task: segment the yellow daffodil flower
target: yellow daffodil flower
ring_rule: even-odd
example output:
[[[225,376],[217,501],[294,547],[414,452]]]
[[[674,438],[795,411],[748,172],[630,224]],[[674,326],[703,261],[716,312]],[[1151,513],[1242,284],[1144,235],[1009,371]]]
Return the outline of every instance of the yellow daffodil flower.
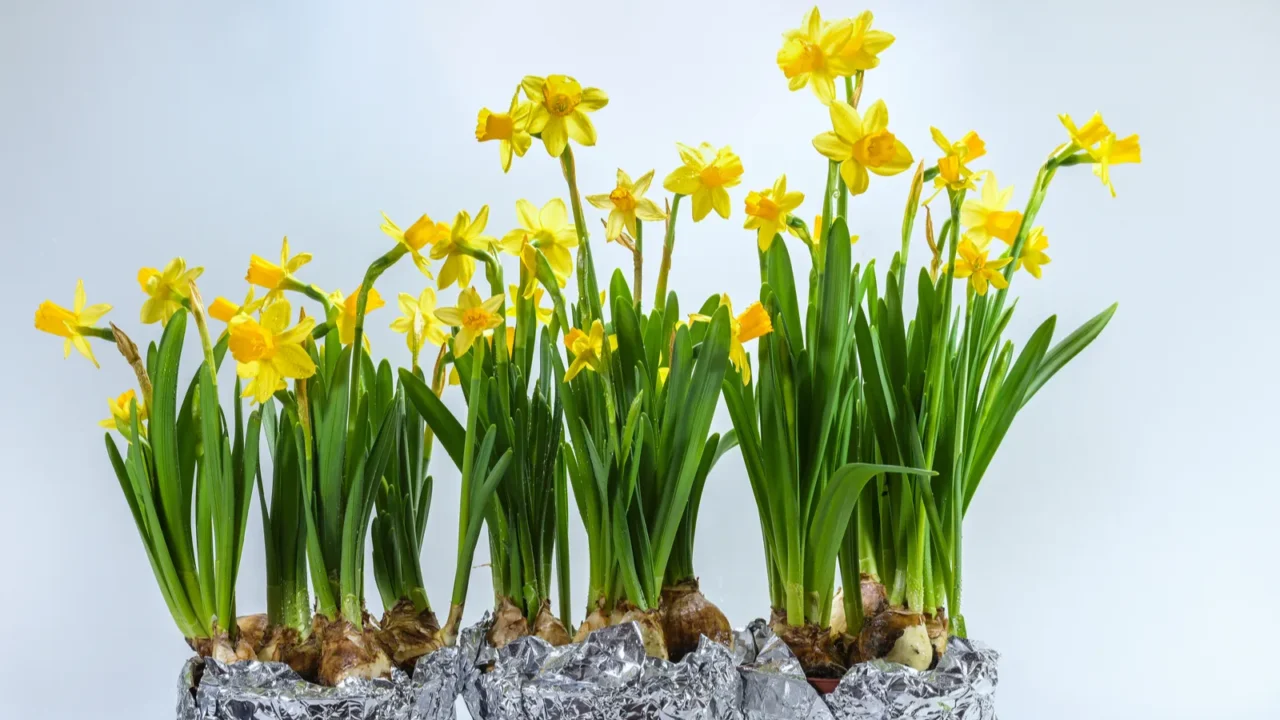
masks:
[[[78,280],[75,292],[73,308],[69,310],[48,300],[41,303],[35,314],[34,324],[38,330],[64,338],[64,358],[68,357],[73,346],[97,367],[98,363],[87,340],[82,333],[81,328],[91,327],[104,315],[113,308],[108,304],[98,304],[85,307],[86,298],[82,280]]]
[[[740,159],[727,145],[717,150],[708,143],[702,143],[698,148],[676,143],[683,164],[668,175],[664,180],[664,188],[670,192],[691,196],[693,205],[693,220],[697,222],[706,217],[713,208],[723,218],[728,219],[730,212],[730,199],[726,189],[740,184],[743,167]]]
[[[937,127],[931,127],[932,138],[937,146],[944,152],[944,156],[937,161],[938,173],[934,185],[939,188],[947,187],[953,190],[966,189],[974,189],[972,182],[974,172],[968,168],[967,163],[985,155],[985,142],[973,131],[968,132],[959,141],[952,143]]]
[[[270,399],[275,392],[286,388],[286,378],[303,379],[311,377],[316,372],[316,366],[303,344],[315,326],[315,319],[303,317],[292,329],[288,327],[291,316],[291,305],[286,299],[281,299],[265,307],[260,322],[246,314],[237,314],[230,323],[228,347],[237,363],[237,374],[240,378],[250,380],[243,393],[243,397],[251,397],[260,404]]]
[[[730,316],[730,325],[731,342],[729,358],[742,377],[744,386],[749,384],[751,376],[749,360],[744,344],[772,332],[771,318],[760,302],[754,302],[741,314],[735,317],[733,313],[731,301],[727,294],[721,294],[720,305],[726,308]],[[700,314],[690,314],[690,321],[709,322],[711,317]]]
[[[257,255],[251,255],[250,266],[245,279],[250,283],[268,290],[267,298],[272,301],[283,296],[285,284],[297,270],[311,261],[312,257],[309,253],[300,253],[290,258],[288,239],[286,235],[282,243],[280,264],[273,263]]]
[[[1104,123],[1101,114],[1096,112],[1084,125],[1077,127],[1069,114],[1060,114],[1059,118],[1071,137],[1071,142],[1086,151],[1094,161],[1093,170],[1114,198],[1116,194],[1109,175],[1110,166],[1114,164],[1141,163],[1139,136],[1135,134],[1121,139]]]
[[[433,278],[427,259],[421,252],[424,247],[435,244],[450,234],[450,227],[446,224],[433,221],[428,215],[424,214],[407,229],[403,230],[383,212],[383,222],[380,227],[384,233],[406,248],[417,268],[428,278]]]
[[[564,377],[565,382],[571,381],[585,368],[600,373],[603,363],[604,328],[600,320],[594,320],[588,333],[576,327],[564,336],[564,344],[568,350],[574,357]]]
[[[140,317],[143,324],[166,323],[184,304],[188,297],[190,284],[202,274],[203,268],[198,267],[187,270],[183,258],[173,258],[162,271],[153,268],[145,267],[138,271],[137,280],[142,290],[148,297],[141,309]]]
[[[420,352],[426,343],[441,347],[447,339],[448,334],[436,316],[437,299],[434,290],[428,287],[416,298],[407,293],[399,293],[398,304],[403,315],[395,319],[390,326],[393,331],[405,334],[406,344],[412,355],[413,365],[417,366]]]
[[[811,230],[811,238],[815,246],[820,245],[821,241],[820,235],[824,216],[820,213],[815,216],[814,224]],[[850,235],[850,239],[851,245],[856,244],[859,240],[859,235]]]
[[[957,248],[959,256],[955,263],[954,274],[955,278],[968,278],[971,286],[978,295],[985,295],[989,284],[999,289],[1006,289],[1009,285],[999,270],[1013,260],[1007,257],[989,261],[986,250],[965,238]]]
[[[835,96],[835,77],[852,75],[855,68],[842,58],[841,53],[850,40],[854,28],[851,20],[845,19],[834,22],[823,22],[818,8],[814,7],[805,15],[800,28],[789,30],[783,34],[784,42],[776,57],[777,64],[788,80],[789,90],[796,91],[808,85],[824,104],[830,104]]]
[[[911,166],[913,159],[908,149],[887,128],[889,118],[887,108],[882,100],[878,100],[868,108],[865,116],[860,116],[857,110],[845,103],[831,103],[828,107],[834,131],[820,134],[813,141],[814,147],[827,158],[840,164],[840,172],[851,194],[857,195],[865,192],[869,185],[868,171],[884,176],[896,175]]]
[[[540,210],[532,203],[521,198],[516,205],[519,227],[506,234],[501,242],[503,249],[514,255],[521,256],[527,244],[541,251],[546,257],[561,287],[565,286],[573,268],[573,259],[570,249],[577,247],[579,240],[563,200],[555,198],[546,203]],[[536,264],[532,269],[536,274]]]
[[[526,76],[521,83],[527,97],[533,104],[530,115],[528,133],[539,134],[549,154],[553,157],[559,157],[564,151],[570,138],[585,146],[593,146],[596,141],[596,130],[586,113],[598,110],[606,106],[608,102],[607,94],[596,88],[582,88],[576,79],[563,75],[550,75],[545,78],[534,76]]]
[[[670,372],[670,367],[659,367],[657,373],[657,383],[659,388],[663,387],[665,384]]]
[[[1014,269],[1024,269],[1034,277],[1040,279],[1042,275],[1042,266],[1051,262],[1050,258],[1045,252],[1049,244],[1041,226],[1036,226],[1030,230]]]
[[[455,365],[450,368],[447,380],[447,384],[453,386],[460,386],[461,383],[460,376]]]
[[[787,217],[803,202],[804,194],[797,192],[787,192],[786,176],[782,175],[775,182],[772,188],[757,192],[753,191],[747,195],[745,212],[748,216],[743,229],[757,229],[759,251],[764,252],[770,248],[776,235],[781,232],[789,232],[794,235],[796,231],[787,224]]]
[[[474,288],[468,287],[459,294],[457,307],[447,307],[436,310],[436,317],[445,324],[460,329],[454,339],[453,353],[455,358],[466,354],[479,336],[485,331],[498,327],[504,321],[500,312],[503,301],[503,295],[496,295],[483,302]]]
[[[209,316],[215,319],[229,324],[234,316],[241,314],[248,314],[259,311],[266,302],[266,298],[256,299],[254,289],[251,285],[243,303],[238,305],[221,296],[217,297],[209,306],[207,311]]]
[[[447,235],[438,238],[431,247],[430,257],[434,260],[445,259],[438,276],[438,289],[445,289],[456,282],[461,289],[469,286],[475,269],[475,259],[463,250],[487,250],[497,241],[493,238],[482,234],[487,224],[489,209],[487,205],[481,208],[474,220],[467,211],[463,210],[456,215],[455,220]]]
[[[659,221],[665,219],[666,215],[654,202],[644,196],[650,186],[654,173],[652,169],[633,182],[628,174],[619,168],[617,172],[616,188],[608,194],[591,195],[586,198],[593,206],[603,210],[609,210],[606,229],[606,241],[617,241],[624,230],[634,238],[637,233],[637,219],[649,221]]]
[[[517,88],[506,113],[495,113],[484,107],[479,112],[475,134],[477,141],[483,142],[495,140],[499,141],[501,165],[504,173],[508,172],[512,161],[512,155],[523,157],[531,145],[532,139],[528,127],[533,105],[519,102],[520,89]]]
[[[846,71],[871,70],[879,65],[879,53],[886,49],[894,42],[895,38],[891,33],[871,29],[873,14],[868,10],[861,13],[852,20],[852,29],[848,40],[838,50],[835,57],[839,62],[846,74],[852,74]]]
[[[544,308],[539,306],[546,290],[538,285],[531,296],[525,296],[533,304],[536,323],[548,324],[553,314],[552,308]],[[510,303],[507,310],[507,316],[511,318],[517,318],[517,299],[521,291],[517,285],[509,285],[509,291]]]
[[[330,293],[329,297],[335,306],[341,308],[341,312],[337,317],[340,341],[344,345],[349,345],[354,342],[358,300],[360,287],[348,296],[344,296],[340,290]],[[385,306],[385,302],[375,288],[370,288],[366,302],[366,314]],[[364,335],[362,344],[368,349],[369,337]]]
[[[131,405],[136,399],[138,418],[141,432],[141,424],[147,420],[147,409],[144,403],[136,398],[135,390],[127,390],[116,398],[108,398],[108,402],[111,416],[99,422],[99,426],[108,429],[116,429],[128,438],[132,433],[132,424]]]
[[[964,237],[981,250],[986,251],[993,237],[1012,245],[1015,240],[1022,221],[1022,214],[1018,211],[1005,209],[1012,198],[1014,189],[1012,185],[1003,189],[999,188],[994,173],[985,170],[981,193],[978,199],[969,199],[964,202],[961,209],[961,225],[965,228]]]

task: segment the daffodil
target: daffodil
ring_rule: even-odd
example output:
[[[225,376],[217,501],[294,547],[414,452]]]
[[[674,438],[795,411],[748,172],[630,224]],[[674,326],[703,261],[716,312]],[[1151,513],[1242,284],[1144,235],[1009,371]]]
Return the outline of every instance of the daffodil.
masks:
[[[971,286],[978,295],[985,295],[989,284],[999,289],[1007,288],[1008,284],[1002,273],[997,272],[1013,259],[1007,257],[991,260],[987,258],[987,251],[967,239],[963,239],[957,248],[959,258],[955,261],[954,274],[955,278],[968,278]]]
[[[430,257],[434,260],[444,259],[438,278],[438,287],[443,290],[456,282],[461,289],[469,286],[475,269],[475,259],[465,250],[486,250],[496,242],[494,238],[482,234],[487,224],[489,209],[487,205],[481,208],[474,220],[466,210],[460,211],[448,233],[435,241],[431,248]]]
[[[776,57],[777,64],[788,80],[789,89],[795,91],[808,85],[822,102],[829,104],[835,96],[835,77],[852,75],[854,68],[839,55],[849,41],[853,31],[853,23],[847,19],[831,22],[823,22],[818,8],[814,7],[805,15],[799,28],[786,31],[783,35],[784,43]]]
[[[545,293],[545,289],[539,286],[534,291],[527,301],[532,303],[536,322],[544,324],[549,323],[553,313],[552,308],[544,308],[539,305]],[[510,303],[507,310],[507,317],[517,318],[517,302],[522,290],[516,285],[509,285],[509,291]]]
[[[604,328],[600,320],[594,320],[588,333],[578,328],[574,328],[564,336],[564,343],[569,352],[575,356],[565,374],[564,382],[572,381],[584,368],[600,373],[603,363]]]
[[[748,216],[743,228],[757,230],[758,246],[761,252],[767,251],[771,246],[776,234],[785,231],[796,235],[796,230],[787,225],[787,217],[803,202],[804,194],[797,192],[787,192],[786,176],[782,175],[775,182],[772,188],[757,192],[753,191],[747,195],[745,212]]]
[[[503,301],[503,295],[496,295],[482,301],[474,288],[468,287],[459,294],[457,307],[447,307],[436,310],[436,317],[442,322],[459,330],[454,339],[453,353],[455,358],[465,355],[479,336],[485,331],[498,327],[504,321],[500,312]]]
[[[92,327],[100,318],[113,308],[108,304],[98,304],[85,307],[86,298],[82,280],[78,280],[76,288],[73,307],[69,310],[48,300],[41,303],[36,312],[34,322],[36,329],[64,338],[64,358],[68,357],[73,346],[97,367],[98,363],[87,340],[84,336],[84,328]]]
[[[968,168],[967,163],[985,155],[985,142],[973,131],[966,133],[960,140],[953,143],[936,127],[931,127],[932,138],[937,146],[944,152],[944,156],[937,161],[938,173],[934,183],[938,188],[946,187],[953,190],[966,189],[973,189],[972,180],[975,174]]]
[[[1084,125],[1077,127],[1069,114],[1058,115],[1069,134],[1072,142],[1087,152],[1094,162],[1093,170],[1114,197],[1116,193],[1110,179],[1110,166],[1114,164],[1140,163],[1141,159],[1139,136],[1135,134],[1121,139],[1105,124],[1100,114],[1096,112]]]
[[[1050,257],[1045,253],[1049,244],[1041,226],[1037,226],[1031,229],[1024,243],[1014,269],[1024,269],[1034,277],[1038,279],[1042,277],[1042,266],[1051,262]]]
[[[517,156],[523,157],[531,145],[532,139],[528,127],[533,106],[529,103],[519,103],[520,88],[517,88],[506,113],[495,113],[484,107],[479,112],[475,134],[477,141],[483,142],[495,140],[499,141],[501,165],[504,172],[509,171],[513,153]]]
[[[961,209],[961,225],[965,228],[964,239],[971,241],[978,248],[986,252],[992,238],[998,238],[1010,245],[1015,241],[1022,219],[1022,214],[1018,211],[1005,209],[1012,198],[1014,188],[1010,186],[1003,189],[999,188],[994,173],[985,170],[979,199],[969,199],[964,202]]]
[[[771,318],[760,302],[754,302],[740,315],[734,317],[730,297],[726,294],[721,294],[720,305],[726,309],[730,316],[730,332],[731,340],[729,359],[740,374],[744,385],[750,384],[751,370],[747,353],[743,344],[772,332]],[[700,314],[690,314],[690,320],[700,322],[709,322],[711,317]]]
[[[277,391],[286,388],[286,378],[303,379],[311,377],[317,368],[303,345],[314,327],[315,321],[311,318],[303,318],[292,328],[288,327],[291,316],[291,305],[285,298],[268,305],[262,314],[261,322],[244,313],[234,316],[229,326],[229,349],[237,363],[237,376],[250,381],[244,390],[243,396],[252,398],[259,403],[265,403]]]
[[[361,288],[358,288],[346,297],[340,290],[329,294],[330,299],[336,307],[342,309],[337,318],[340,341],[344,346],[354,343],[358,301]],[[370,288],[367,298],[365,310],[366,314],[385,306],[385,302],[375,288]],[[366,334],[362,342],[367,349],[369,340]]]
[[[522,81],[522,87],[527,97],[533,104],[530,115],[528,133],[539,134],[549,154],[555,158],[564,152],[570,138],[585,146],[593,146],[596,141],[596,130],[587,114],[607,106],[608,98],[603,91],[596,88],[582,88],[576,79],[565,75],[550,75],[545,78],[527,75]]]
[[[222,296],[217,297],[208,307],[208,313],[210,317],[229,324],[234,316],[241,314],[248,314],[259,311],[266,303],[266,297],[256,299],[254,288],[250,286],[244,302],[238,305]]]
[[[503,249],[514,255],[521,256],[527,244],[541,251],[545,255],[561,287],[565,286],[573,268],[573,259],[570,249],[578,246],[579,239],[574,226],[569,220],[568,212],[562,199],[554,198],[546,203],[540,210],[532,203],[524,199],[518,200],[516,205],[519,227],[506,234],[501,242]]]
[[[108,429],[116,429],[127,437],[132,434],[132,415],[131,406],[136,400],[138,420],[140,425],[147,420],[147,409],[144,403],[136,398],[135,390],[127,390],[116,398],[107,398],[110,411],[110,417],[100,421],[99,426]]]
[[[394,239],[409,252],[416,267],[428,278],[433,277],[427,259],[422,253],[422,248],[432,246],[450,234],[450,227],[446,224],[433,221],[428,215],[424,214],[407,229],[403,230],[383,212],[383,222],[380,227],[385,234]]]
[[[183,307],[189,295],[190,283],[202,274],[203,268],[198,267],[187,270],[185,262],[182,258],[173,258],[162,271],[153,268],[145,267],[138,271],[137,280],[142,290],[149,297],[142,306],[140,315],[142,324],[167,323],[174,313]]]
[[[609,242],[618,240],[624,230],[634,238],[637,234],[637,219],[649,221],[659,221],[665,219],[666,215],[652,200],[644,197],[650,186],[654,173],[652,169],[633,182],[628,174],[619,168],[617,172],[616,188],[608,194],[591,195],[586,198],[593,206],[603,210],[609,210],[606,229],[606,238]]]
[[[718,150],[708,143],[702,143],[698,148],[676,143],[683,165],[671,172],[664,180],[664,188],[670,192],[691,196],[693,205],[693,218],[695,222],[705,218],[713,208],[723,218],[728,219],[730,212],[730,199],[726,189],[740,184],[743,167],[740,159],[727,145]]]
[[[886,49],[894,42],[895,38],[891,33],[871,29],[873,14],[868,10],[861,13],[852,20],[852,28],[848,39],[837,51],[835,58],[840,64],[843,74],[850,74],[848,70],[861,71],[873,69],[879,65],[879,53]]]
[[[434,290],[428,287],[416,298],[407,293],[399,293],[398,304],[403,315],[395,319],[390,326],[392,330],[405,334],[407,346],[412,355],[413,365],[417,367],[420,351],[427,342],[438,347],[443,345],[448,336],[435,314],[437,299]]]
[[[868,171],[884,176],[896,175],[911,166],[913,159],[908,149],[887,129],[889,117],[883,100],[878,100],[867,109],[865,116],[860,116],[857,110],[845,103],[831,103],[828,107],[834,131],[819,134],[813,141],[814,147],[827,158],[840,164],[840,172],[850,192],[855,195],[865,192],[869,184]]]
[[[819,212],[815,217],[811,233],[811,238],[815,246],[820,245],[822,240],[820,236],[823,225],[823,216]],[[851,245],[856,244],[859,240],[859,235],[850,235],[850,239]]]
[[[290,257],[287,235],[282,242],[280,264],[273,263],[257,255],[251,255],[250,264],[246,279],[249,283],[268,290],[267,298],[272,301],[282,296],[285,288],[286,281],[292,279],[292,274],[311,261],[312,257],[309,253],[301,253]]]

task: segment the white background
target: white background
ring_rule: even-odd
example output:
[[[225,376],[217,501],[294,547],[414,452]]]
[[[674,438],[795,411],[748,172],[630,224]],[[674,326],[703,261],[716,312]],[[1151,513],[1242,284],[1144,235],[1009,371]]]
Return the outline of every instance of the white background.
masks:
[[[504,177],[493,145],[472,140],[478,108],[503,109],[523,74],[569,73],[610,93],[610,105],[594,116],[601,143],[578,153],[583,192],[608,192],[615,167],[664,176],[678,161],[673,142],[732,144],[747,168],[729,220],[682,221],[672,282],[689,306],[725,290],[742,306],[758,292],[753,234],[741,230],[743,197],[783,173],[811,198],[801,211],[816,214],[824,164],[809,143],[829,122],[809,91],[790,94],[773,60],[783,30],[798,25],[807,5],[792,1],[436,3],[4,1],[0,14],[0,371],[3,382],[0,618],[0,717],[171,718],[177,672],[188,652],[165,610],[93,424],[133,378],[109,347],[99,344],[100,372],[78,357],[62,362],[58,340],[32,330],[32,311],[45,297],[69,305],[76,277],[140,340],[156,337],[156,327],[138,328],[136,270],[179,255],[205,267],[204,294],[240,298],[249,253],[274,257],[282,234],[317,257],[303,278],[350,292],[366,263],[387,248],[377,211],[408,222],[423,211],[442,218],[491,203],[493,235],[513,227],[516,198],[542,202],[564,193],[557,167],[537,145]],[[965,610],[971,634],[1002,650],[999,712],[1009,718],[1276,718],[1280,692],[1273,676],[1277,474],[1273,453],[1277,424],[1274,216],[1277,5],[1266,2],[878,2],[875,24],[899,37],[867,79],[865,99],[886,98],[893,129],[919,157],[933,157],[930,124],[954,137],[975,127],[989,143],[984,165],[1017,186],[1020,207],[1037,165],[1065,135],[1054,114],[1102,112],[1118,133],[1141,132],[1144,163],[1115,169],[1116,200],[1083,167],[1060,173],[1042,213],[1054,260],[1039,283],[1019,274],[1015,339],[1055,312],[1064,332],[1118,299],[1121,308],[1105,334],[1028,405],[1004,443],[967,521]],[[761,545],[741,461],[732,454],[710,478],[696,553],[704,588],[738,626],[768,611]],[[870,192],[850,203],[857,258],[887,262],[894,248],[909,176],[874,178]],[[446,606],[456,523],[456,472],[442,455],[424,565],[436,606]],[[240,589],[242,611],[260,610],[264,580],[255,508]],[[374,349],[408,363],[389,307],[372,315]],[[382,280],[383,293],[420,290],[423,281],[407,263]],[[489,605],[488,572],[475,570],[468,621]],[[621,248],[604,245],[594,210],[590,218],[602,266],[629,264]],[[584,594],[585,548],[575,545],[575,595]],[[826,12],[852,15],[862,7],[834,2]]]

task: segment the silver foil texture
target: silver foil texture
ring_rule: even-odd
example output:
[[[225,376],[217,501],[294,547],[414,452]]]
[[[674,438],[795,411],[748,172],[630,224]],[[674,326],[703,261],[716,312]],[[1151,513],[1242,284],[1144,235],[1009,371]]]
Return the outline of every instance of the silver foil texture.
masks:
[[[994,694],[998,679],[998,653],[973,640],[951,637],[946,652],[933,670],[921,671],[881,660],[856,665],[842,678],[835,691],[823,697],[806,682],[801,668],[789,648],[770,631],[766,622],[758,619],[737,635],[736,652],[743,678],[742,715],[746,720],[996,720]]]
[[[193,658],[186,663],[179,679],[178,720],[455,720],[458,657],[456,648],[446,648],[420,659],[411,677],[396,668],[391,678],[372,680],[349,678],[335,687],[326,687],[306,682],[284,663],[244,662],[227,665],[212,659]]]
[[[555,648],[537,637],[525,637],[496,650],[487,641],[488,617],[477,626],[464,630],[461,637],[460,691],[472,716],[478,720],[737,720],[742,682],[729,648],[703,638],[698,650],[676,663],[646,657],[639,628],[633,622],[595,631],[584,642]]]

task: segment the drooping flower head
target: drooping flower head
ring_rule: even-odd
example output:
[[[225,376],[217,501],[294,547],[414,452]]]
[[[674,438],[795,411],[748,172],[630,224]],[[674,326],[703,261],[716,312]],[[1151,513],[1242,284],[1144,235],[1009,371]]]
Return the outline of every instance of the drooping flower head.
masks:
[[[728,219],[730,212],[730,199],[726,189],[740,184],[743,171],[742,161],[727,145],[718,150],[708,143],[703,142],[698,148],[676,143],[683,164],[671,172],[664,180],[664,188],[671,192],[690,196],[693,204],[693,218],[695,223],[706,217],[713,208],[723,218]]]
[[[836,53],[836,58],[842,65],[842,70],[863,71],[873,69],[879,65],[879,53],[886,49],[894,42],[895,38],[891,33],[871,29],[873,14],[867,9],[851,21],[852,28],[849,38]]]
[[[86,298],[82,279],[78,280],[74,297],[73,308],[69,310],[48,300],[44,301],[37,309],[34,322],[36,329],[65,339],[64,346],[64,358],[68,357],[73,346],[97,367],[98,363],[87,340],[82,333],[82,328],[91,327],[104,315],[113,308],[108,304],[98,304],[85,307]]]
[[[497,327],[503,323],[501,311],[503,295],[495,295],[482,302],[475,288],[468,287],[459,294],[457,307],[438,308],[435,314],[440,321],[452,327],[458,328],[458,332],[454,339],[453,353],[455,358],[463,356],[470,350],[476,339],[486,331]]]
[[[999,289],[1008,288],[1008,283],[999,270],[1012,261],[1009,257],[989,260],[987,251],[979,247],[970,240],[964,239],[957,248],[958,257],[955,263],[954,277],[959,279],[968,278],[971,286],[978,295],[985,295],[989,284]]]
[[[148,410],[142,400],[136,398],[136,393],[132,389],[124,392],[116,398],[107,398],[111,416],[100,421],[99,426],[108,429],[116,429],[127,438],[132,435],[132,403],[137,402],[137,413],[141,431],[146,431],[140,426],[147,421]]]
[[[938,173],[934,184],[940,188],[945,187],[953,190],[966,189],[973,189],[972,181],[975,175],[966,164],[985,155],[985,142],[973,131],[966,133],[960,140],[953,143],[936,127],[931,127],[931,132],[934,142],[945,154],[937,161]]]
[[[532,103],[519,103],[520,88],[517,88],[506,113],[495,113],[486,108],[479,110],[475,135],[478,142],[499,141],[501,165],[504,173],[508,172],[512,161],[512,155],[523,157],[531,145],[532,139],[528,128],[533,107]]]
[[[568,351],[573,355],[573,359],[565,374],[564,381],[569,383],[585,368],[599,373],[603,365],[603,347],[605,334],[603,325],[599,319],[593,321],[588,333],[578,328],[574,328],[564,336],[564,343]]]
[[[464,210],[458,213],[447,235],[436,238],[431,248],[430,257],[434,260],[444,259],[438,278],[438,289],[445,289],[456,282],[458,286],[464,288],[469,286],[475,269],[475,259],[465,250],[488,250],[497,240],[483,234],[489,215],[489,207],[484,205],[473,220],[468,212]]]
[[[533,104],[530,115],[528,133],[539,134],[549,154],[553,157],[559,157],[564,151],[570,138],[584,146],[593,146],[596,141],[596,130],[586,113],[595,111],[607,106],[608,98],[603,91],[596,88],[582,88],[575,78],[564,75],[550,75],[545,78],[534,76],[526,76],[521,83],[527,97]]]
[[[1049,245],[1047,238],[1044,234],[1042,226],[1037,226],[1031,229],[1024,243],[1020,254],[1016,262],[1015,270],[1024,269],[1034,277],[1040,279],[1042,275],[1042,266],[1050,263],[1051,259],[1045,252]]]
[[[420,352],[426,343],[438,346],[442,346],[449,336],[436,316],[436,306],[437,300],[435,291],[428,287],[416,298],[407,293],[399,293],[398,298],[398,305],[403,314],[391,323],[391,329],[406,335],[406,344],[412,355],[413,365],[417,366]]]
[[[644,197],[650,186],[654,173],[651,169],[634,182],[620,167],[617,171],[616,188],[608,194],[591,195],[586,198],[592,205],[603,210],[609,210],[606,228],[606,240],[615,241],[620,238],[624,230],[634,238],[637,233],[637,219],[649,221],[659,221],[665,219],[666,215],[652,200]]]
[[[726,309],[730,317],[730,337],[731,341],[729,359],[740,374],[744,385],[749,384],[751,376],[750,360],[743,344],[772,332],[773,328],[770,317],[760,302],[754,302],[740,315],[734,316],[730,297],[726,294],[721,294],[720,305]],[[690,321],[708,322],[713,318],[700,314],[690,314]]]
[[[385,234],[394,239],[409,252],[416,267],[428,278],[433,278],[427,259],[422,252],[423,248],[435,244],[449,235],[450,229],[447,224],[433,221],[428,215],[424,214],[407,229],[403,230],[383,212],[383,222],[380,227]]]
[[[787,218],[803,202],[804,194],[797,192],[788,192],[786,184],[786,176],[782,175],[775,182],[772,188],[757,192],[752,190],[746,198],[746,209],[747,218],[744,229],[757,229],[758,245],[761,252],[767,251],[771,246],[776,234],[785,231],[796,235],[796,230],[787,225]]]
[[[983,171],[984,178],[979,199],[966,199],[961,208],[961,226],[965,228],[964,237],[981,250],[986,251],[992,238],[998,238],[1011,246],[1014,242],[1022,222],[1022,213],[1015,210],[1005,210],[1014,192],[1013,185],[1000,190],[993,172]]]
[[[1070,135],[1071,142],[1086,151],[1093,160],[1093,172],[1109,190],[1113,198],[1116,194],[1109,173],[1111,164],[1141,163],[1141,154],[1139,136],[1135,134],[1121,139],[1104,123],[1101,114],[1096,112],[1084,125],[1078,127],[1067,113],[1058,116]]]
[[[165,323],[182,307],[189,296],[190,283],[198,278],[203,272],[203,268],[198,267],[188,270],[182,258],[173,258],[162,271],[153,268],[145,267],[138,271],[137,280],[142,290],[148,297],[141,309],[140,316],[142,324]]]
[[[358,298],[361,288],[358,288],[349,295],[345,296],[340,290],[330,293],[330,299],[336,307],[342,309],[337,318],[340,341],[342,345],[349,345],[354,342],[358,305]],[[376,288],[370,288],[366,302],[366,314],[385,306],[385,302],[381,297]],[[367,335],[363,335],[363,345],[368,349],[369,340]]]
[[[260,321],[247,314],[239,314],[233,317],[229,327],[228,347],[237,363],[237,376],[250,381],[244,390],[243,396],[252,398],[260,404],[269,400],[276,391],[286,388],[286,378],[303,379],[311,377],[316,371],[315,363],[304,347],[304,343],[314,328],[315,322],[312,318],[303,318],[292,328],[288,327],[291,315],[291,306],[287,299],[280,299],[265,308]]]
[[[814,147],[827,158],[840,164],[840,172],[851,194],[857,195],[866,191],[869,185],[868,171],[883,176],[897,175],[911,166],[913,160],[908,148],[887,129],[889,117],[883,100],[878,100],[867,109],[865,116],[860,116],[857,110],[845,103],[831,103],[828,107],[834,131],[819,134],[813,141]]]
[[[286,280],[292,279],[292,274],[311,261],[312,257],[309,253],[300,253],[290,258],[288,236],[283,239],[279,264],[273,263],[257,255],[251,255],[250,264],[246,279],[249,283],[268,290],[267,299],[273,301],[282,296]]]
[[[823,22],[818,8],[814,7],[805,16],[799,28],[786,31],[783,35],[784,43],[776,57],[777,64],[788,80],[789,89],[795,91],[808,85],[824,104],[830,104],[835,96],[835,77],[852,75],[854,67],[841,57],[841,52],[849,42],[853,31],[853,23],[847,19],[831,22]]]
[[[564,201],[554,197],[540,209],[525,199],[518,200],[516,205],[519,227],[506,234],[501,242],[503,250],[520,257],[527,245],[540,250],[546,257],[561,287],[565,286],[573,268],[573,258],[570,250],[578,246],[579,239],[574,226],[569,220],[569,216]]]

